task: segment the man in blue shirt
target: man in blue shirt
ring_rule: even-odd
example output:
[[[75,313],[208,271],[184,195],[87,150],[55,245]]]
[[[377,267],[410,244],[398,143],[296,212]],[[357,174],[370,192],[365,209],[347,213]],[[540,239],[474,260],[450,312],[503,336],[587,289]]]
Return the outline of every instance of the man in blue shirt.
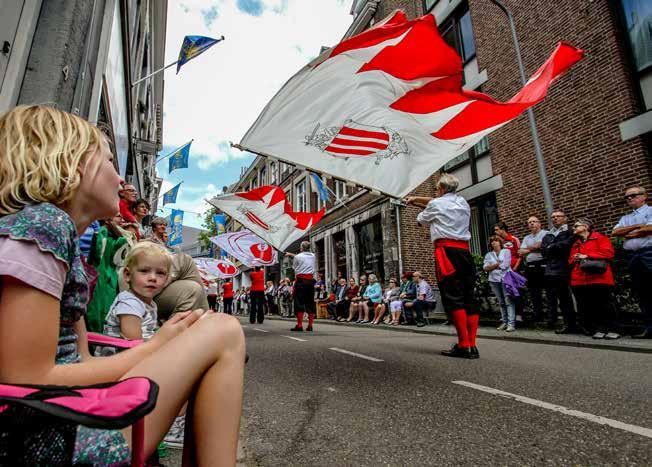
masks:
[[[652,292],[650,286],[652,282],[652,208],[647,203],[647,190],[639,186],[628,188],[625,193],[625,199],[632,211],[622,217],[613,229],[612,236],[625,238],[623,248],[630,252],[629,270],[631,275],[633,288],[639,299],[639,304],[643,314],[644,326],[643,332],[632,337],[639,338],[652,338]]]

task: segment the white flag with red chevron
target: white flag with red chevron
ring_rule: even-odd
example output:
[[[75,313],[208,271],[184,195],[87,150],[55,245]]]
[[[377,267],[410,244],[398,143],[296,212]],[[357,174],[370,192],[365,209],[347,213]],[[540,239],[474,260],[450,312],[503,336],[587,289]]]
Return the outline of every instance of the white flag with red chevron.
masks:
[[[221,195],[210,200],[211,204],[230,216],[252,232],[278,249],[284,251],[290,244],[304,236],[312,226],[316,225],[321,219],[324,213],[323,209],[316,213],[304,212],[295,212],[287,199],[283,189],[276,186],[266,185],[250,191]]]
[[[469,149],[484,136],[504,125],[544,98],[552,82],[583,57],[583,51],[562,42],[516,96],[504,103],[495,101],[489,95],[462,89],[463,66],[460,57],[441,39],[433,15],[428,15],[409,21],[400,10],[374,27],[328,50],[293,76],[269,103],[239,144],[244,149],[296,164],[397,197],[405,196],[448,161]]]

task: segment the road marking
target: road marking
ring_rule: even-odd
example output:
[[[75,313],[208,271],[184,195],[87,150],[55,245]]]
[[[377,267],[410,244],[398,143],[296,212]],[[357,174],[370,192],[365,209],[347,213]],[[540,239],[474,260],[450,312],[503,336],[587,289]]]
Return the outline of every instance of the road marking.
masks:
[[[258,328],[252,328],[253,330],[261,332],[267,333],[270,331],[262,329]]]
[[[302,339],[295,337],[283,335],[280,337],[283,337],[294,340],[301,342],[305,342],[308,340]]]
[[[371,361],[376,362],[382,362],[385,360],[380,359],[353,352],[338,348],[329,348],[329,350],[331,350],[345,354],[357,357]]]
[[[652,429],[624,423],[619,421],[596,415],[571,409],[566,407],[530,398],[488,387],[464,381],[452,381],[453,383],[500,396],[513,399],[517,401],[532,405],[579,418],[603,425],[607,425],[619,429],[650,438],[652,438]]]

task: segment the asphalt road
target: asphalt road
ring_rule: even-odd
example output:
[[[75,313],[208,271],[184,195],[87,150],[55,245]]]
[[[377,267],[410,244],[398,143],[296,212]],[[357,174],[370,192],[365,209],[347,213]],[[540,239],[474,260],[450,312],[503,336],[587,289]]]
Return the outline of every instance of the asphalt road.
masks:
[[[395,332],[367,327],[347,327],[317,322],[314,333],[290,333],[288,321],[267,321],[261,325],[252,325],[242,318],[250,358],[246,371],[242,437],[246,465],[274,466],[423,465],[652,465],[652,356],[647,354],[479,339],[480,360],[452,359],[439,355],[439,351],[452,345],[449,337]]]

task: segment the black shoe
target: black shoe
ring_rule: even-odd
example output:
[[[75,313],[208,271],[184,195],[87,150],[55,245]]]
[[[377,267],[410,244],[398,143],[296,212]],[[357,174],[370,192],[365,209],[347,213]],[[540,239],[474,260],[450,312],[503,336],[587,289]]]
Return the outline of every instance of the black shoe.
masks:
[[[578,333],[577,328],[565,326],[555,331],[556,334],[574,334]]]
[[[449,350],[444,350],[440,353],[445,356],[452,357],[470,359],[474,358],[471,355],[470,349],[466,348],[461,348],[456,344]]]
[[[247,352],[245,355],[245,364],[247,364],[249,360],[249,355]]]
[[[470,352],[471,357],[470,358],[474,359],[478,359],[479,357],[479,352],[476,346],[471,346],[469,350]]]
[[[426,326],[426,323],[424,321],[420,321],[416,323],[417,328],[418,327],[422,327]]]
[[[641,339],[648,339],[652,338],[652,330],[648,329],[646,329],[641,332],[641,333],[633,335],[632,334],[632,338]]]
[[[298,325],[290,329],[290,331],[303,332],[303,328],[298,326]]]
[[[306,329],[306,331],[311,332],[313,331],[313,327],[312,326],[308,326]]]

